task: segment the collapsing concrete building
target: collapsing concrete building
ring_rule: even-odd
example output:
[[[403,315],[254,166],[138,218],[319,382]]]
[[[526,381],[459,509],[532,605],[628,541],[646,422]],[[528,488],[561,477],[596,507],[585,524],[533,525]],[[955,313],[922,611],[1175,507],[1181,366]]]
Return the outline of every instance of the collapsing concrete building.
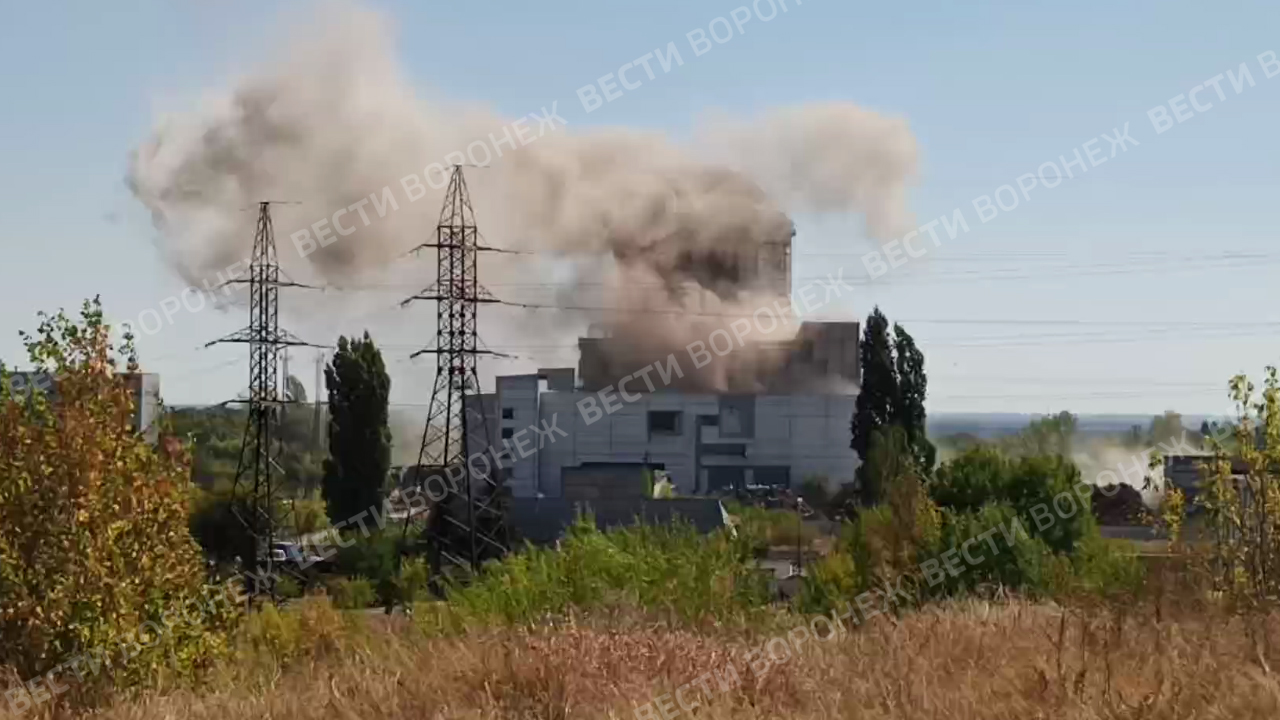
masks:
[[[478,397],[472,406],[486,417],[488,437],[501,458],[508,489],[515,498],[554,498],[591,503],[630,495],[647,471],[663,470],[679,495],[719,494],[754,486],[792,487],[813,476],[834,484],[852,481],[857,459],[850,447],[850,426],[860,375],[858,322],[803,322],[793,336],[781,341],[764,328],[736,351],[708,353],[697,337],[715,347],[717,334],[729,341],[727,317],[747,317],[755,307],[746,298],[785,298],[791,294],[791,253],[794,226],[781,214],[750,242],[709,242],[670,256],[675,240],[650,246],[649,266],[675,269],[659,275],[676,280],[690,280],[736,307],[736,314],[681,313],[640,313],[615,317],[579,341],[579,368],[553,368],[530,374],[497,377],[496,392]],[[684,296],[677,281],[658,298],[674,303]],[[556,429],[535,436],[529,426]],[[472,437],[471,447],[485,447],[485,439]],[[691,339],[704,350],[695,358]]]
[[[795,337],[784,342],[754,343],[749,352],[705,353],[709,361],[704,368],[715,370],[714,375],[704,370],[686,347],[676,352],[686,363],[680,375],[668,374],[662,382],[665,389],[686,392],[712,391],[745,394],[780,394],[844,392],[855,395],[858,382],[859,323],[854,322],[805,322]],[[627,339],[605,336],[579,338],[578,390],[597,392],[619,385],[648,366],[669,362],[670,353],[654,355],[652,350],[633,347]],[[714,338],[711,349],[716,350]]]
[[[680,495],[718,494],[752,486],[794,487],[807,478],[822,477],[829,483],[851,482],[857,459],[848,442],[859,374],[857,322],[804,323],[793,340],[766,348],[777,361],[767,374],[751,373],[754,392],[711,389],[690,381],[691,357],[670,355],[665,366],[652,373],[653,389],[632,375],[634,369],[612,363],[607,338],[583,339],[580,371],[559,367],[530,374],[497,377],[496,392],[479,397],[488,425],[488,435],[502,460],[509,489],[514,497],[605,496],[624,492],[642,470],[665,470]],[[559,431],[537,436],[527,430],[531,426],[555,426]],[[757,362],[758,353],[743,353],[744,363]],[[484,445],[477,436],[471,446]]]

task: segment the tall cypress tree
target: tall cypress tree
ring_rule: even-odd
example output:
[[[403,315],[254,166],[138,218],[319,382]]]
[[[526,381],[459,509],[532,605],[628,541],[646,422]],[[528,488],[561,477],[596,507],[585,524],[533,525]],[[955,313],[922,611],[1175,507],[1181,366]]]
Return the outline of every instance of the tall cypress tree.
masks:
[[[936,457],[936,449],[927,438],[926,427],[926,412],[924,406],[927,388],[927,380],[924,369],[924,357],[916,346],[912,337],[901,325],[894,323],[895,338],[894,345],[898,389],[894,414],[894,423],[903,429],[913,459],[919,469],[925,472],[932,470]]]
[[[921,472],[932,470],[937,451],[926,436],[926,416],[924,405],[927,387],[923,355],[916,346],[913,339],[902,326],[895,324],[893,341],[889,336],[889,323],[877,306],[867,318],[859,348],[862,377],[851,426],[851,446],[861,461],[856,476],[863,505],[877,504],[882,498],[883,483],[870,476],[868,470],[875,443],[889,437],[900,437],[913,465]],[[899,428],[899,433],[890,432],[892,427]]]
[[[325,460],[322,487],[329,517],[335,523],[349,519],[370,508],[380,508],[390,467],[390,432],[388,422],[388,403],[390,383],[381,354],[366,331],[362,339],[339,338],[338,348],[325,372],[329,401],[329,457]]]
[[[865,506],[878,502],[879,489],[867,477],[866,467],[871,443],[876,431],[891,423],[898,393],[895,362],[888,334],[888,322],[877,306],[868,317],[865,324],[859,350],[861,369],[860,389],[855,404],[855,413],[851,423],[851,446],[861,461],[856,476],[861,492],[861,501]]]

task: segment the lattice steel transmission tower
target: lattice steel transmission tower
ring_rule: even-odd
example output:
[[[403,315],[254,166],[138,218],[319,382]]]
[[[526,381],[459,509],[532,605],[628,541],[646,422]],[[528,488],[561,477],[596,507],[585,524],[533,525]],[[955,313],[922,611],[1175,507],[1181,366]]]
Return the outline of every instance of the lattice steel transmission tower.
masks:
[[[246,566],[256,568],[259,578],[273,578],[276,569],[271,550],[277,536],[277,526],[282,520],[278,492],[283,472],[277,460],[281,452],[280,425],[281,406],[287,402],[280,388],[280,361],[283,347],[309,345],[279,327],[279,288],[284,287],[307,287],[281,278],[270,211],[271,202],[258,202],[258,216],[248,276],[229,280],[227,284],[248,284],[250,289],[249,326],[222,338],[208,343],[206,347],[222,343],[247,343],[250,348],[250,379],[247,399],[238,401],[248,405],[248,414],[233,487],[232,509],[246,529],[247,537],[238,550]],[[260,579],[247,588],[251,598],[262,592]],[[276,584],[269,582],[269,592],[274,600]]]
[[[502,470],[492,466],[493,452],[484,463],[467,461],[475,454],[484,453],[491,447],[488,423],[481,406],[477,362],[480,355],[500,355],[480,347],[477,332],[477,309],[480,304],[500,302],[479,284],[477,270],[478,252],[500,250],[482,246],[461,165],[454,165],[434,240],[415,249],[437,248],[437,278],[435,284],[401,303],[405,305],[415,300],[435,300],[437,327],[434,344],[412,355],[436,354],[436,374],[417,464],[438,476],[445,474],[459,480],[441,484],[447,495],[432,508],[426,535],[433,590],[439,594],[441,575],[476,572],[485,560],[507,553],[508,541],[501,501],[503,489]]]

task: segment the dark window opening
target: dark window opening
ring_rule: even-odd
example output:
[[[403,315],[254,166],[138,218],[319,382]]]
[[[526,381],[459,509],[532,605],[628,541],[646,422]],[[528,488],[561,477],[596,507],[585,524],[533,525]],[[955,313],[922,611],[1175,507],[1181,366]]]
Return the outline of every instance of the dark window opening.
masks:
[[[708,491],[714,494],[738,490],[745,485],[744,476],[744,467],[710,467],[706,469],[707,475],[706,482]]]
[[[790,468],[786,466],[758,466],[753,469],[753,484],[757,487],[763,487],[784,488],[790,486]]]
[[[507,420],[514,419],[514,408],[502,408],[502,418]]]
[[[708,455],[746,457],[746,446],[742,444],[714,443],[709,443],[702,446],[704,453]]]
[[[650,435],[679,435],[682,431],[682,411],[649,411],[648,416],[648,426]]]
[[[513,437],[513,428],[502,428],[501,433],[501,437],[504,439],[509,439]]]

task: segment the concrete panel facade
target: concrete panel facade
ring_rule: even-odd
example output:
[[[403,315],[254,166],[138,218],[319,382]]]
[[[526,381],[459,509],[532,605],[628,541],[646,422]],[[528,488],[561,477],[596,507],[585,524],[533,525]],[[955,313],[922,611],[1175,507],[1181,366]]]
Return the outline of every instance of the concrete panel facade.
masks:
[[[727,478],[741,478],[740,482],[752,485],[756,466],[772,483],[784,475],[793,487],[812,476],[824,476],[832,486],[852,480],[858,458],[849,447],[849,425],[854,409],[854,395],[721,395],[669,392],[641,393],[639,399],[621,407],[588,423],[576,405],[591,393],[550,391],[539,387],[537,375],[498,377],[498,392],[491,396],[500,427],[518,432],[532,424],[553,425],[565,434],[556,433],[552,442],[532,436],[533,451],[523,459],[513,452],[509,484],[515,497],[561,497],[563,470],[589,463],[644,463],[666,470],[680,495],[700,494]],[[678,432],[669,432],[670,415],[662,417],[661,431],[652,426],[650,413],[678,413]],[[727,417],[734,419],[730,427],[721,428]]]

